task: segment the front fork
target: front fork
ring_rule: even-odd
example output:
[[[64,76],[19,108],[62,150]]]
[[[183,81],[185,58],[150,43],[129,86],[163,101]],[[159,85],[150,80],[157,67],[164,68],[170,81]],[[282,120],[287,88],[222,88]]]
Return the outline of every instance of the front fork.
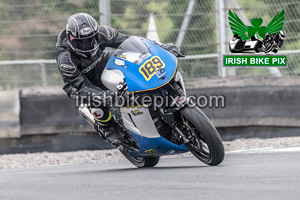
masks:
[[[170,85],[173,90],[177,96],[178,97],[175,97],[172,103],[173,107],[169,108],[160,108],[159,113],[163,121],[167,123],[180,137],[183,141],[184,143],[188,143],[191,141],[190,140],[178,127],[176,123],[174,115],[187,105],[188,100],[186,96],[186,93],[183,81],[181,76],[179,72],[177,72],[175,79],[175,83],[171,84]]]

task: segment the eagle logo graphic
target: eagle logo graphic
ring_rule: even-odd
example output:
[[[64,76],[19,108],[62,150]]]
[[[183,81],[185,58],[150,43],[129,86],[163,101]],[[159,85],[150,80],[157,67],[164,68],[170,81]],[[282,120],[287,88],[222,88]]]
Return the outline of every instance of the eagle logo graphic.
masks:
[[[251,21],[252,26],[246,26],[242,21],[237,15],[237,14],[229,10],[229,24],[233,34],[237,34],[243,41],[249,39],[257,33],[263,40],[268,32],[268,34],[275,33],[279,34],[280,30],[282,30],[284,22],[284,10],[283,10],[276,15],[267,26],[261,26],[263,22],[263,18],[253,18]]]

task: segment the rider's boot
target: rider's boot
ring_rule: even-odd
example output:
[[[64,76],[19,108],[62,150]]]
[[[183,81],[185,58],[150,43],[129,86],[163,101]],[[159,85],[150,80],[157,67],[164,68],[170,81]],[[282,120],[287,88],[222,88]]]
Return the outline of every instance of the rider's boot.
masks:
[[[124,137],[123,137],[118,129],[117,124],[113,122],[109,123],[110,124],[104,123],[104,124],[98,121],[95,121],[95,128],[102,138],[106,139],[112,144],[117,146],[121,144],[124,139]],[[99,133],[98,129],[99,125],[101,128],[100,133]]]
[[[121,128],[123,127],[119,124],[122,123],[112,119],[110,111],[108,116],[101,119],[96,119],[95,117],[95,121],[94,126],[97,131],[101,137],[107,140],[113,145],[121,149],[124,148],[134,151],[138,151],[139,149],[135,142],[129,138],[125,139],[126,135],[127,129]]]

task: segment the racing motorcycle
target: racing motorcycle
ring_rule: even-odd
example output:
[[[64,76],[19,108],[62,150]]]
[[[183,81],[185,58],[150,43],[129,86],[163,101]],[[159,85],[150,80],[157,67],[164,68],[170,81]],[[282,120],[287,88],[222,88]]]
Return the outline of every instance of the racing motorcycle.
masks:
[[[173,155],[187,152],[189,151],[202,162],[208,165],[218,165],[224,160],[224,147],[221,139],[217,131],[211,122],[201,110],[197,107],[191,107],[187,106],[186,92],[182,76],[177,70],[178,61],[176,56],[165,50],[151,41],[141,37],[131,36],[121,44],[114,55],[109,60],[102,74],[101,79],[105,87],[112,91],[117,91],[120,95],[128,91],[136,97],[151,96],[160,96],[162,101],[168,96],[171,96],[173,106],[168,106],[166,102],[159,102],[164,104],[158,108],[152,107],[142,104],[131,106],[125,106],[111,110],[113,116],[119,127],[119,130],[124,137],[124,142],[118,146],[119,150],[131,163],[137,167],[153,167],[158,163],[161,156],[166,155]]]
[[[239,37],[236,33],[231,41],[230,39],[229,46],[229,51],[232,53],[238,53],[249,52],[252,50],[253,50],[257,53],[259,53],[261,51],[262,43],[261,41],[257,39],[253,36],[251,37],[251,41],[242,41],[241,37]]]

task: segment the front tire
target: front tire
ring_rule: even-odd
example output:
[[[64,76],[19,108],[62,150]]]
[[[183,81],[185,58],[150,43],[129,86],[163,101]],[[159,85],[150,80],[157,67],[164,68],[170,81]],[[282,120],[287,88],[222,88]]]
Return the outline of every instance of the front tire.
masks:
[[[129,161],[135,166],[139,168],[150,167],[154,167],[159,161],[160,157],[156,156],[158,157],[138,157],[136,158],[130,155],[128,151],[129,150],[124,149],[119,151],[129,160],[127,161]]]
[[[179,111],[184,120],[188,130],[192,132],[191,134],[195,142],[189,142],[184,145],[190,150],[192,154],[205,164],[213,166],[220,164],[224,158],[224,147],[220,136],[215,128],[211,122],[207,117],[198,107],[193,108],[185,107]]]

